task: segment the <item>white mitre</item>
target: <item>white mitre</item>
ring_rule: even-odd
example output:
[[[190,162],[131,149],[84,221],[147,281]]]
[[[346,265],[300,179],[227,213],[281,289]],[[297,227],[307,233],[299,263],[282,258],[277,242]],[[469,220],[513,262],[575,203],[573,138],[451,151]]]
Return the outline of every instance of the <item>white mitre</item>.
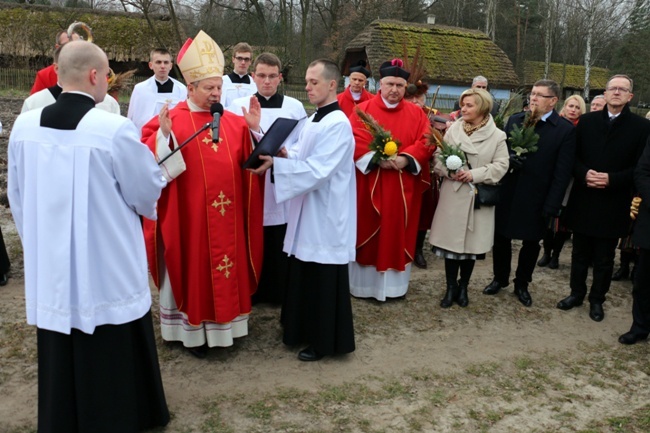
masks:
[[[222,51],[213,39],[201,30],[194,39],[188,39],[179,52],[177,59],[177,63],[187,84],[213,77],[222,77],[224,69],[224,57]]]

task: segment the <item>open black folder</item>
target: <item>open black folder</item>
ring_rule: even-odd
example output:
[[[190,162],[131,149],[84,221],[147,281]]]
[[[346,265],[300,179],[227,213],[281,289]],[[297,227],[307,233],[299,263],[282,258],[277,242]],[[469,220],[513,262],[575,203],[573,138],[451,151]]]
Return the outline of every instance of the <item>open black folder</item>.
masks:
[[[241,168],[248,169],[254,169],[259,167],[263,161],[259,159],[259,155],[268,155],[275,156],[298,123],[299,120],[287,118],[277,118],[262,138],[255,148],[253,152]]]

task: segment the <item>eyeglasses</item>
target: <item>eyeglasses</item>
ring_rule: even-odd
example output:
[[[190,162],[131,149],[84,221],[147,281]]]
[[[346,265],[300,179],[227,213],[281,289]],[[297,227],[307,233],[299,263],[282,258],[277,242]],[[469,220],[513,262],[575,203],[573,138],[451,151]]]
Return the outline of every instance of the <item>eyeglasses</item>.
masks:
[[[268,74],[270,75],[262,74],[255,74],[255,78],[258,78],[264,81],[268,78],[271,82],[279,77],[279,74]]]
[[[607,87],[606,90],[613,93],[629,93],[630,91],[630,89],[621,87]]]
[[[240,62],[250,62],[252,59],[250,57],[246,57],[236,56],[235,59]]]
[[[529,98],[553,98],[556,96],[552,95],[545,95],[537,93],[530,93],[529,96]]]

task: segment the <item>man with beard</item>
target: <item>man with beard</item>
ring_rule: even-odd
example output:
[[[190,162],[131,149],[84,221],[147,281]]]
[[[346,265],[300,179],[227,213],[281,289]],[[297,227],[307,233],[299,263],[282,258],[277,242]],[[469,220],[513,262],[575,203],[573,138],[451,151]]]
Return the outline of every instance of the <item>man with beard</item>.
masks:
[[[540,243],[549,218],[559,215],[567,187],[570,181],[573,166],[575,149],[575,133],[573,125],[558,114],[555,109],[560,92],[559,84],[551,80],[539,80],[534,85],[530,94],[530,115],[540,119],[534,125],[534,132],[539,135],[538,150],[528,154],[522,159],[511,153],[510,170],[502,180],[501,195],[500,201],[495,210],[495,235],[493,251],[493,280],[482,292],[488,295],[495,295],[503,288],[509,285],[512,255],[512,239],[522,240],[522,246],[519,253],[514,281],[514,293],[522,304],[527,307],[532,306],[532,299],[528,290],[541,247]],[[509,118],[505,131],[509,137],[514,125],[522,126],[527,115],[526,111],[514,115]]]

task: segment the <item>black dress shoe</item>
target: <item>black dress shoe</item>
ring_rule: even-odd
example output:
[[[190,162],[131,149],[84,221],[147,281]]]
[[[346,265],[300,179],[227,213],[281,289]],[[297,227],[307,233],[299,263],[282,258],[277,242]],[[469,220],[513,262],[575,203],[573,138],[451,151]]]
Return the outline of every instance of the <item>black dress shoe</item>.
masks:
[[[487,295],[496,295],[501,289],[502,288],[508,286],[506,285],[501,285],[498,281],[494,280],[489,284],[489,285],[484,288],[483,293]]]
[[[559,257],[554,255],[555,256],[552,256],[548,265],[548,268],[551,269],[558,269],[559,267]]]
[[[603,320],[605,315],[604,312],[603,307],[601,303],[592,303],[591,302],[590,307],[589,317],[593,320],[597,322],[599,322]]]
[[[532,299],[526,287],[515,287],[514,292],[516,296],[517,296],[519,300],[524,306],[528,307],[532,305]]]
[[[550,254],[545,252],[542,256],[537,263],[537,266],[541,267],[545,267],[550,264],[551,259],[551,255]]]
[[[306,347],[306,348],[299,352],[298,357],[299,360],[307,362],[316,361],[317,361],[323,358],[325,356],[314,350],[316,349],[311,346]]]
[[[198,358],[202,359],[206,357],[208,352],[208,346],[209,345],[205,344],[201,346],[191,347],[186,347],[189,353]]]
[[[8,274],[4,274],[0,275],[0,286],[5,286],[8,282]]]
[[[413,262],[415,266],[421,269],[427,269],[427,263],[423,255],[423,254],[422,250],[417,250],[414,257],[414,262]]]
[[[643,335],[634,333],[631,331],[621,335],[618,339],[619,343],[626,345],[631,345],[635,344],[639,341],[642,341],[647,339],[648,338],[648,334]]]
[[[557,307],[558,309],[565,310],[569,310],[575,307],[580,306],[583,304],[583,299],[581,299],[573,295],[569,295],[569,296],[565,298],[558,302]]]

